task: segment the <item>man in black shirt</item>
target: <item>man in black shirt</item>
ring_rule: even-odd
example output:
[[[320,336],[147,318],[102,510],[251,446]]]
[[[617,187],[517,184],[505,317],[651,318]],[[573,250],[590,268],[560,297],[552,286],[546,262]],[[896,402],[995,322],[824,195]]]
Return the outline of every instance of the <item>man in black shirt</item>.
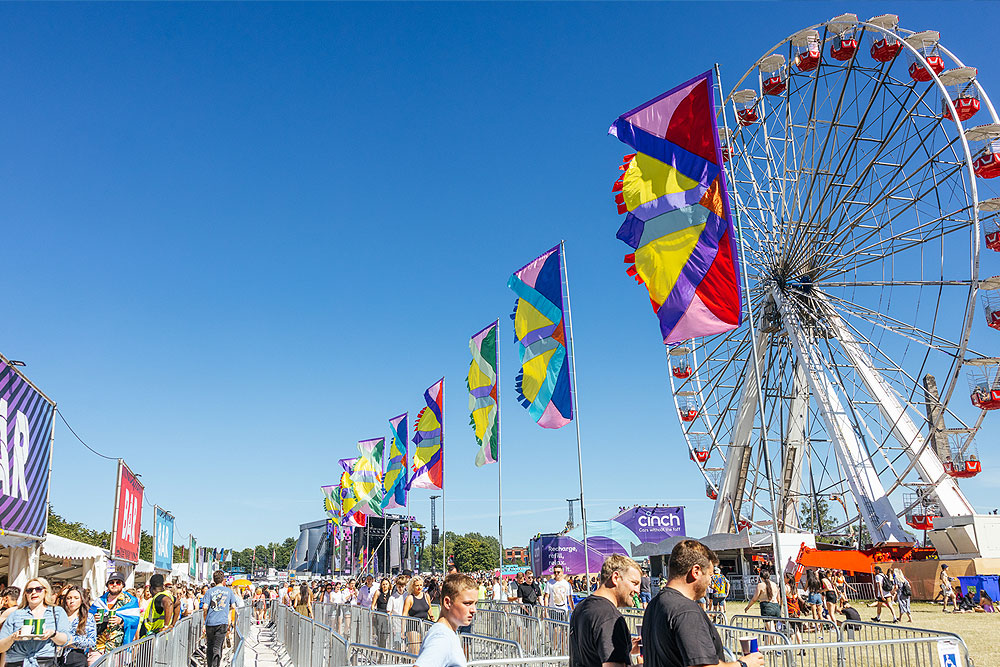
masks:
[[[534,576],[532,571],[529,569],[524,572],[524,581],[518,583],[518,591],[517,596],[522,604],[534,606],[537,605],[540,592],[538,587],[534,580]]]
[[[613,554],[604,561],[600,574],[601,584],[597,590],[575,607],[570,619],[569,642],[569,667],[622,667],[629,664],[633,645],[628,626],[618,609],[632,605],[632,595],[638,591],[640,583],[640,571],[636,562],[622,554]]]
[[[726,662],[721,639],[718,632],[696,600],[705,596],[718,559],[714,552],[696,540],[683,540],[675,546],[670,556],[667,585],[649,604],[644,614],[641,632],[645,667],[700,667],[707,666],[732,667],[764,667],[764,656],[759,652],[744,656],[734,662]]]

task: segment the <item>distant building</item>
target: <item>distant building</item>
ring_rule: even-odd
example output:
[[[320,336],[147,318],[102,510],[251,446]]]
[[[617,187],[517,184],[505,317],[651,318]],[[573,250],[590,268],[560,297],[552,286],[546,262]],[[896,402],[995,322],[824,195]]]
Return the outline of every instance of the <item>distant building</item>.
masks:
[[[529,550],[525,547],[509,547],[504,549],[504,561],[512,561],[518,563],[527,563],[529,556]]]

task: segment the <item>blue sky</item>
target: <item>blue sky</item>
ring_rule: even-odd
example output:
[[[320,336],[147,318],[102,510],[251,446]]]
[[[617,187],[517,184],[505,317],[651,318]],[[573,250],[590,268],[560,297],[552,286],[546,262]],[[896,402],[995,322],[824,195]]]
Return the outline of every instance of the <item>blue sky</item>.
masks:
[[[321,517],[319,485],[336,481],[338,458],[354,455],[356,440],[389,434],[387,419],[407,409],[414,418],[426,386],[446,376],[447,528],[456,531],[496,531],[496,467],[476,469],[464,386],[470,334],[501,317],[505,543],[523,545],[537,532],[557,531],[566,520],[566,498],[578,495],[575,431],[538,429],[514,400],[515,353],[508,318],[514,300],[505,283],[511,272],[564,238],[572,293],[586,492],[591,519],[608,518],[624,503],[686,505],[690,534],[702,535],[711,510],[674,418],[662,347],[646,295],[625,274],[610,187],[625,147],[605,133],[615,116],[718,63],[729,85],[784,36],[848,10],[898,13],[903,27],[940,29],[944,43],[979,71],[987,90],[1000,90],[989,26],[994,4],[847,5],[818,3],[544,4],[0,4],[5,121],[0,127],[0,209],[5,231],[6,322],[0,352],[28,363],[27,374],[54,398],[79,434],[102,453],[124,457],[145,482],[149,499],[175,513],[177,542],[193,532],[201,543],[239,548],[296,534],[298,524]],[[58,424],[50,500],[62,515],[100,529],[110,526],[115,465],[89,453]],[[995,484],[980,478],[963,485],[980,510],[990,510]],[[412,494],[414,515],[427,523],[429,491]],[[994,420],[988,418],[979,445],[994,441]],[[975,340],[987,348],[992,331],[978,324]],[[984,256],[982,275],[998,273],[996,259]]]

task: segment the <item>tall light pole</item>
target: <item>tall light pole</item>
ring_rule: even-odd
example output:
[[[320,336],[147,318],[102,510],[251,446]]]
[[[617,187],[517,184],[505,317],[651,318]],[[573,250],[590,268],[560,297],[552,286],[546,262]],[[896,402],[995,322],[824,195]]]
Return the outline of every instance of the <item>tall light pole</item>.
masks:
[[[436,521],[436,508],[435,501],[442,496],[438,495],[430,495],[431,513],[431,537],[432,545],[441,540],[435,541],[434,537],[437,530]],[[432,573],[435,571],[436,559],[432,559]]]

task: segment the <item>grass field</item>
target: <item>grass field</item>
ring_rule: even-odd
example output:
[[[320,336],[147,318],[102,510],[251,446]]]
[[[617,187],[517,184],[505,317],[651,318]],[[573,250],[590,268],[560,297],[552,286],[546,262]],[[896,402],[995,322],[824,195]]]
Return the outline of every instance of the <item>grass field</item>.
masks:
[[[970,613],[943,613],[941,605],[919,602],[913,602],[912,607],[913,624],[902,623],[911,627],[955,633],[962,637],[969,650],[970,657],[977,667],[990,667],[1000,665],[1000,614]],[[863,621],[870,621],[874,614],[874,609],[867,609],[865,601],[857,601],[854,605],[860,613]],[[727,616],[744,613],[744,603],[728,602],[727,607]],[[887,611],[883,610],[882,617],[883,621],[890,619]],[[759,608],[755,604],[750,613],[755,614],[759,613]]]

